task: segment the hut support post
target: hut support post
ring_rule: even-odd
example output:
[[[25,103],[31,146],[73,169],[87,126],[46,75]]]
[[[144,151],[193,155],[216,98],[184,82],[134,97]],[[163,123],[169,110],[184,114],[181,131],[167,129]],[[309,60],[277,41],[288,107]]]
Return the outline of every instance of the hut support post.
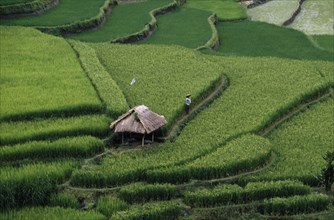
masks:
[[[122,145],[124,145],[124,132],[122,132]]]
[[[145,134],[143,134],[142,141],[142,146],[144,146],[145,136]]]
[[[154,132],[152,132],[152,144],[154,141]]]

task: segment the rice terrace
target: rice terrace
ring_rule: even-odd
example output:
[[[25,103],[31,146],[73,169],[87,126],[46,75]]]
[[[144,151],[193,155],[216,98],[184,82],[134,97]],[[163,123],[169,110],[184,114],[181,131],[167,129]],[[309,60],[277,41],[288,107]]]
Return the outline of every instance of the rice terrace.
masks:
[[[291,219],[334,219],[334,0],[5,0],[0,1],[0,220],[144,220]]]

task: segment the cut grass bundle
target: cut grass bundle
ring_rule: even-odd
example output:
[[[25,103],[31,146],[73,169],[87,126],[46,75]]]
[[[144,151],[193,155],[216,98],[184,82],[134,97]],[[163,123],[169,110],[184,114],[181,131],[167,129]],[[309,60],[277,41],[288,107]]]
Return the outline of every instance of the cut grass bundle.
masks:
[[[74,166],[74,162],[56,162],[58,163],[44,164],[36,164],[28,165],[18,168],[5,167],[0,169],[0,210],[4,210],[10,208],[16,208],[28,205],[44,205],[48,202],[50,195],[56,191],[56,184],[61,183],[70,176]]]
[[[94,137],[88,136],[80,136],[82,137],[69,138],[65,138],[59,139],[55,141],[35,141],[17,145],[11,146],[4,146],[0,148],[0,162],[6,162],[27,159],[48,159],[80,157],[85,157],[100,153],[104,150],[104,144],[101,140]]]
[[[36,30],[31,28],[15,27],[6,27],[0,26],[0,41],[1,53],[0,60],[1,64],[0,68],[1,74],[1,98],[0,121],[9,120],[28,119],[71,115],[93,113],[100,113],[104,110],[100,101],[95,91],[80,65],[75,54],[70,46],[64,39],[48,35],[43,34]]]
[[[89,115],[83,116],[70,118],[58,119],[57,118],[38,121],[27,121],[7,123],[0,123],[1,131],[0,141],[0,145],[11,145],[19,143],[36,140],[47,140],[60,138],[64,137],[75,136],[90,135],[94,136],[103,137],[107,135],[109,131],[108,126],[110,122],[109,118],[103,115]]]

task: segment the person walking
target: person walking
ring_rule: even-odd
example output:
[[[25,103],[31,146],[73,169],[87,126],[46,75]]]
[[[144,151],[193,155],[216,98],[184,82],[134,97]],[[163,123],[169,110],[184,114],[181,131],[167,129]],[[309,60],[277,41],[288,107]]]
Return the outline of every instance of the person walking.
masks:
[[[191,95],[192,94],[187,94],[186,97],[185,102],[186,114],[189,114],[189,112],[191,101],[191,97],[190,99]]]

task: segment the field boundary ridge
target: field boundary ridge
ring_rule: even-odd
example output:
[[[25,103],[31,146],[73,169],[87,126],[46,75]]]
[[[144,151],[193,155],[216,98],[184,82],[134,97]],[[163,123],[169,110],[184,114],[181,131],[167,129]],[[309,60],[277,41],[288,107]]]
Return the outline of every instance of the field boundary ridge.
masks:
[[[307,0],[299,0],[298,7],[294,13],[293,13],[291,17],[284,22],[283,21],[283,26],[288,26],[292,24],[301,11],[302,9],[302,7],[303,3]]]
[[[222,143],[220,143],[214,146],[209,150],[200,155],[195,156],[195,157],[180,161],[170,167],[177,166],[181,166],[185,164],[207,155],[213,152],[219,148],[219,146],[223,146],[236,139],[244,135],[249,133],[253,133],[260,136],[265,138],[270,132],[292,117],[299,113],[303,111],[311,105],[315,104],[327,98],[332,96],[334,92],[332,83],[327,83],[329,84],[323,86],[319,88],[316,88],[308,93],[304,94],[299,98],[290,103],[285,107],[283,107],[279,110],[277,115],[273,115],[268,121],[261,125],[257,129],[249,131],[236,134],[230,137]],[[161,167],[155,167],[156,170]]]
[[[174,0],[173,2],[169,4],[156,9],[151,10],[149,13],[151,20],[148,24],[145,25],[143,29],[138,32],[122,37],[112,40],[111,43],[134,43],[145,39],[149,37],[158,29],[157,22],[157,17],[165,14],[169,12],[175,11],[175,10],[186,2],[186,0]]]
[[[102,24],[105,21],[108,14],[112,9],[113,8],[118,4],[116,0],[106,0],[105,2],[100,9],[100,12],[95,16],[91,18],[81,21],[74,22],[66,25],[61,25],[53,27],[41,26],[37,26],[36,28],[41,31],[49,34],[65,36],[71,34],[78,33],[95,28]]]
[[[0,8],[0,18],[6,18],[4,19],[23,17],[40,15],[51,9],[55,7],[59,4],[59,0],[35,0],[30,2],[24,3],[20,3],[5,5],[1,5]]]
[[[260,130],[257,134],[263,137],[265,137],[269,135],[272,131],[291,118],[304,111],[310,107],[310,106],[322,101],[325,100],[330,97],[334,94],[334,90],[333,87],[329,87],[331,88],[324,89],[317,92],[315,92],[314,96],[309,97],[311,98],[306,98],[305,100],[301,100],[299,105],[293,106],[289,109],[286,112],[286,113],[268,123],[264,128]]]
[[[198,50],[209,49],[218,50],[219,46],[220,46],[220,42],[218,32],[216,28],[216,25],[219,23],[218,18],[216,13],[214,13],[208,18],[208,22],[212,31],[212,33],[211,37],[208,42],[204,45],[197,48],[195,49]]]
[[[168,140],[173,141],[178,135],[186,123],[188,122],[196,116],[204,107],[208,105],[215,100],[215,98],[219,96],[221,92],[228,88],[229,84],[228,78],[224,75],[223,75],[219,77],[219,78],[214,84],[214,86],[212,90],[207,92],[209,93],[209,94],[197,103],[196,104],[196,105],[191,108],[188,115],[183,114],[178,117],[171,126],[165,137],[161,138],[160,140],[166,141]]]
[[[96,54],[96,51],[88,45],[84,43],[72,40],[68,40],[69,43],[75,53],[80,64],[82,68],[97,94],[106,111],[107,115],[111,116],[112,118],[116,118],[125,112],[128,111],[129,107],[123,92],[120,88],[116,82],[106,70],[104,66],[100,62]]]

